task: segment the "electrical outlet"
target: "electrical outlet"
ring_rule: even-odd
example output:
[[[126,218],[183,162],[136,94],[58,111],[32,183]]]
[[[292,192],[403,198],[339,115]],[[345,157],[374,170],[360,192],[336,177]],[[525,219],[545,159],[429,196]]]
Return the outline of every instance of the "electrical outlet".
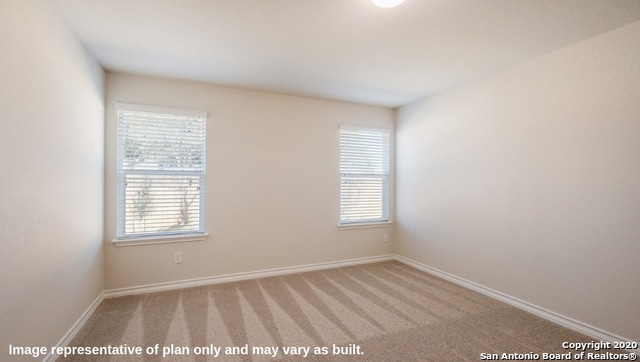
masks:
[[[383,236],[383,241],[386,243],[390,242],[389,241],[389,237],[388,233],[385,233]]]
[[[174,263],[177,264],[182,263],[182,253],[180,252],[175,252],[174,255]]]

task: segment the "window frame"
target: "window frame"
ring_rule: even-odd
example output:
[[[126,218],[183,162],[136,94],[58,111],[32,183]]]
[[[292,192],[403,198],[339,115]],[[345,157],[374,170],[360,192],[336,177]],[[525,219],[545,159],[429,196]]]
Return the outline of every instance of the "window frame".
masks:
[[[205,230],[206,172],[206,132],[208,116],[207,111],[142,105],[117,102],[115,105],[117,130],[116,137],[116,237],[112,242],[117,245],[134,245],[204,240],[208,236]],[[201,146],[201,170],[190,170],[130,169],[125,169],[122,143],[125,136],[121,133],[121,114],[123,112],[139,112],[162,115],[170,114],[178,116],[194,117],[199,118],[202,123],[201,135],[203,138]],[[126,228],[126,175],[171,176],[193,176],[198,177],[198,221],[197,230],[177,230],[149,233],[127,233]]]
[[[341,229],[349,229],[375,227],[384,227],[392,223],[391,214],[391,129],[387,128],[344,124],[339,127],[339,213],[338,227]],[[344,172],[343,167],[343,131],[347,132],[375,133],[386,138],[381,141],[381,145],[386,146],[382,150],[382,154],[377,155],[381,158],[383,166],[381,171],[377,173],[366,173]],[[344,213],[343,192],[344,178],[351,177],[360,177],[379,178],[381,185],[381,214],[379,218],[363,218],[359,220],[348,220],[343,217]]]

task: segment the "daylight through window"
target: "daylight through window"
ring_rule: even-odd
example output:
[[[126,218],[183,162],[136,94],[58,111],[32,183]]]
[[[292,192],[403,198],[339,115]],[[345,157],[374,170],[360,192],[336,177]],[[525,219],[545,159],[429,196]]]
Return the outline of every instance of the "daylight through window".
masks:
[[[389,130],[346,126],[341,126],[340,131],[340,225],[346,225],[351,224],[385,222],[389,221]]]
[[[117,197],[117,238],[124,238],[199,233],[204,233],[204,216],[206,133],[206,112],[150,107],[118,103],[117,107],[118,115],[118,146],[117,169],[118,184]]]

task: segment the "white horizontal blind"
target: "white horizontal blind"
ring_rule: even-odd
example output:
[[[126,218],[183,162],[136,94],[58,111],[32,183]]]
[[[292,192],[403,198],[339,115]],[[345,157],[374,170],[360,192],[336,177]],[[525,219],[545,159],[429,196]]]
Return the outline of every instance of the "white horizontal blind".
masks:
[[[372,223],[389,221],[389,131],[385,129],[378,129],[343,126],[340,129],[340,224]]]
[[[205,159],[206,153],[206,113],[196,111],[168,109],[122,104],[116,105],[118,112],[118,145],[117,174],[118,180],[117,211],[117,238],[123,238],[184,234],[204,232]]]

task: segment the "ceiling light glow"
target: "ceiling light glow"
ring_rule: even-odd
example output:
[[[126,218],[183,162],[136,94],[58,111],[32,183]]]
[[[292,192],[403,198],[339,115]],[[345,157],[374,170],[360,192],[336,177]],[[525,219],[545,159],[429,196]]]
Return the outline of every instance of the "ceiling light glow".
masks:
[[[395,7],[405,1],[403,0],[372,0],[373,3],[377,6],[383,8],[388,8]]]

